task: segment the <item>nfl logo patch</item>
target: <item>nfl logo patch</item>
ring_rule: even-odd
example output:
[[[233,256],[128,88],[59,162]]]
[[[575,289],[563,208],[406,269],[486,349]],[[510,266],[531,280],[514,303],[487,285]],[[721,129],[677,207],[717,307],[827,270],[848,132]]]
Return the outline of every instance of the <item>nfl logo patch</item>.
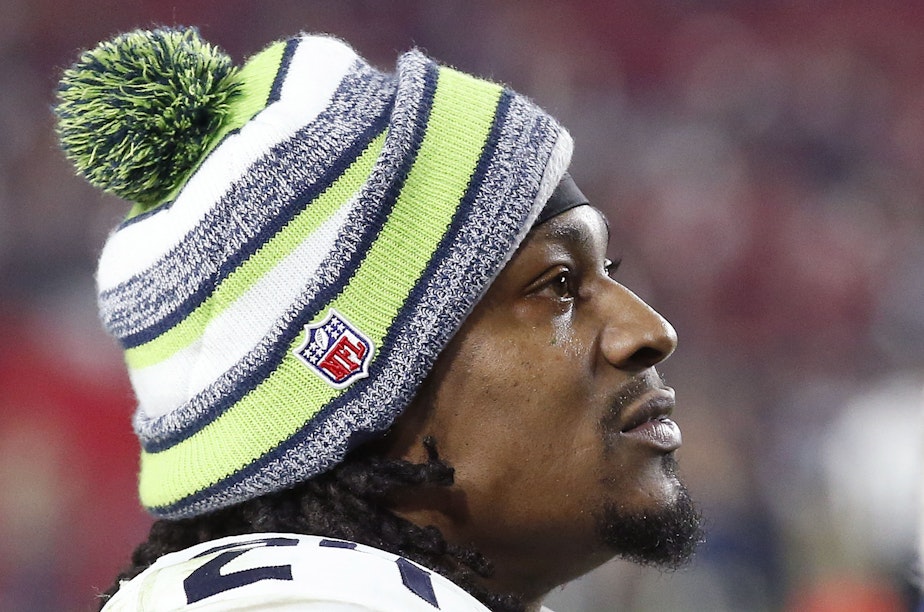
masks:
[[[332,307],[320,323],[304,325],[306,336],[302,344],[294,350],[295,354],[326,382],[335,388],[342,389],[356,381],[368,376],[368,369],[374,349],[372,342]]]

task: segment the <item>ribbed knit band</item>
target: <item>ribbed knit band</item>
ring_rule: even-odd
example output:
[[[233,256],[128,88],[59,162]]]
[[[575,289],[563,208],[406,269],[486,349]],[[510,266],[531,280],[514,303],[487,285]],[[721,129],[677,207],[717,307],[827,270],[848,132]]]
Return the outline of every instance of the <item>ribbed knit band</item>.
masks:
[[[387,428],[410,401],[443,348],[521,242],[570,162],[571,138],[556,122],[527,99],[497,85],[438,65],[416,50],[401,56],[395,76],[374,70],[342,42],[323,36],[302,36],[270,46],[241,69],[249,88],[239,97],[237,115],[214,148],[169,201],[146,212],[139,209],[109,237],[100,261],[98,279],[103,324],[121,341],[139,404],[133,423],[142,444],[140,487],[141,502],[157,516],[177,518],[199,514],[299,483],[332,467],[356,444]]]

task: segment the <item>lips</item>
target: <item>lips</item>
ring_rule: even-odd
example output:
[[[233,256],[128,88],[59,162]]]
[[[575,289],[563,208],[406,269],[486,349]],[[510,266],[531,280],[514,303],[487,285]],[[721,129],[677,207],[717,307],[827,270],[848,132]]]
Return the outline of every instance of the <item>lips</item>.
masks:
[[[675,422],[669,418],[675,406],[674,393],[672,389],[666,387],[662,387],[643,395],[638,402],[631,404],[622,415],[620,433],[621,437],[631,439],[665,453],[673,451],[680,447],[682,443],[681,431]]]

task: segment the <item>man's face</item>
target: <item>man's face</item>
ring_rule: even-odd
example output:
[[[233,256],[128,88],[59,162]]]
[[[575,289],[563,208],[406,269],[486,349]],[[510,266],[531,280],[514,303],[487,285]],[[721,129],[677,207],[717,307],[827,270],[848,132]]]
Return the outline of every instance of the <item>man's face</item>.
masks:
[[[434,436],[440,456],[455,469],[455,485],[445,498],[429,497],[400,505],[398,511],[419,524],[437,524],[451,542],[477,548],[497,564],[497,580],[522,592],[529,588],[551,588],[619,554],[639,561],[672,564],[690,553],[697,536],[695,514],[673,468],[673,452],[680,444],[679,428],[667,418],[674,406],[673,391],[664,386],[654,367],[676,348],[674,328],[635,295],[611,278],[607,257],[608,229],[599,211],[589,206],[579,206],[535,227],[443,353],[416,398],[389,435],[392,452],[419,461],[422,437]],[[680,549],[665,551],[659,541],[681,542]]]

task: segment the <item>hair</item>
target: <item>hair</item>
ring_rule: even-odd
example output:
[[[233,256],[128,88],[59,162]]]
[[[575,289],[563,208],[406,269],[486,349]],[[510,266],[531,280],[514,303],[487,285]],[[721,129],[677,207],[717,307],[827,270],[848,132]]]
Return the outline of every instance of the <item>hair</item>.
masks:
[[[494,612],[522,612],[526,607],[516,596],[491,592],[482,586],[479,579],[493,576],[493,565],[478,551],[448,543],[436,526],[420,526],[398,516],[386,507],[387,498],[408,487],[448,487],[454,483],[454,469],[439,458],[433,438],[423,440],[428,453],[428,461],[419,464],[372,455],[359,449],[331,470],[291,488],[261,496],[217,511],[186,519],[172,520],[162,519],[153,523],[146,541],[137,546],[131,557],[131,565],[120,573],[111,587],[101,595],[100,610],[119,588],[121,581],[134,578],[162,556],[204,542],[231,535],[267,532],[286,532],[319,535],[348,540],[378,548],[407,558],[438,572],[463,588]]]

